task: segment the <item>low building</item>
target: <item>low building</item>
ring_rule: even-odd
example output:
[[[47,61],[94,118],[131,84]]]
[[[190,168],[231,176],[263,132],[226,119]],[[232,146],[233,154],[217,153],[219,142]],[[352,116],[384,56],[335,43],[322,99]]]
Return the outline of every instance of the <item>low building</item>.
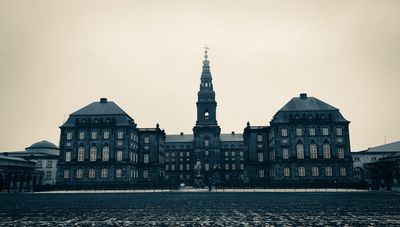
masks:
[[[367,168],[368,165],[371,167],[375,165],[369,165],[373,163],[378,162],[380,159],[393,156],[400,155],[400,141],[373,147],[371,147],[365,150],[357,152],[352,152],[352,156],[354,163],[353,165],[354,169],[354,177],[359,181],[364,181],[372,185],[376,179],[371,176],[375,174],[370,172],[370,168]],[[376,166],[382,166],[380,164]]]

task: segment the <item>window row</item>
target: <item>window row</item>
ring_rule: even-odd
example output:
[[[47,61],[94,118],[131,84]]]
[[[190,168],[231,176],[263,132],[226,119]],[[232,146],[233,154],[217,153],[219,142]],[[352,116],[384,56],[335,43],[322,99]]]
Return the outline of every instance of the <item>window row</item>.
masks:
[[[106,168],[104,168],[100,170],[100,178],[106,179],[109,178],[109,170]],[[96,170],[97,169],[89,169],[87,173],[87,178],[92,179],[96,178],[96,174],[98,174]],[[84,170],[82,169],[78,169],[77,168],[75,177],[78,179],[80,179],[84,178]],[[116,169],[115,172],[115,178],[121,178],[123,177],[122,170],[123,169]],[[139,177],[138,170],[131,170],[130,178],[137,178]],[[71,174],[69,169],[65,169],[63,175],[64,179],[69,179]],[[149,171],[147,170],[143,170],[143,178],[148,178],[149,176]]]
[[[98,137],[98,132],[96,131],[92,131],[90,134],[90,139],[97,139]],[[86,137],[86,132],[82,132],[84,131],[78,133],[79,137],[77,137],[81,140],[84,140]],[[103,139],[110,139],[110,132],[108,131],[103,131]],[[123,131],[117,131],[117,139],[123,139],[124,135]],[[73,133],[71,132],[67,132],[66,137],[67,140],[72,140],[73,138]],[[132,133],[131,134],[131,139],[134,139],[132,140],[137,141],[137,135]]]
[[[43,168],[43,162],[45,162],[41,160],[37,160],[36,163],[36,168]],[[53,161],[51,160],[47,160],[46,163],[45,167],[48,168],[52,168],[53,166]]]
[[[303,144],[297,144],[296,147],[296,158],[299,159],[304,159],[305,157],[305,152]],[[318,149],[316,144],[311,144],[309,148],[310,154],[310,159],[318,159]],[[324,159],[330,159],[331,157],[331,149],[329,144],[323,144],[323,152],[322,154]],[[337,157],[340,159],[344,159],[345,155],[344,148],[340,147],[338,148],[337,149]],[[283,148],[282,151],[282,159],[289,159],[289,149],[287,148]],[[273,151],[271,152],[270,153],[270,160],[274,160],[275,158],[275,152]]]
[[[328,136],[330,133],[330,131],[328,127],[322,127],[321,130],[321,134],[324,136]],[[309,136],[315,136],[317,135],[316,130],[317,129],[313,127],[309,127],[308,130]],[[298,128],[295,129],[295,135],[298,136],[303,136],[303,128],[298,127]],[[343,128],[339,127],[338,126],[335,130],[337,136],[343,136]],[[288,128],[282,128],[281,131],[281,136],[284,137],[288,137]]]
[[[225,163],[225,170],[236,170],[237,168],[235,163],[229,164],[230,163]],[[240,170],[244,170],[244,164],[242,163],[240,163],[239,168]]]
[[[102,150],[102,154],[101,159],[103,161],[109,161],[110,157],[110,150],[108,146],[104,146]],[[92,161],[96,161],[97,159],[97,148],[93,146],[90,148],[89,155],[89,160]],[[78,146],[77,161],[84,161],[85,157],[85,150],[83,146],[80,146],[79,148]],[[123,152],[121,151],[117,151],[116,153],[116,157],[115,157],[117,161],[122,161],[123,157]],[[71,160],[71,151],[66,151],[65,154],[65,160],[66,162],[70,162]]]
[[[316,177],[320,176],[320,168],[315,166],[311,168],[311,176]],[[324,168],[323,167],[324,175],[325,176],[333,176],[333,172],[332,167],[328,166]],[[297,170],[297,176],[303,177],[306,176],[306,168],[304,167],[298,167]],[[282,176],[287,177],[291,176],[291,169],[288,167],[284,167],[282,172]],[[346,168],[344,167],[340,167],[339,170],[339,175],[342,176],[346,176],[347,174]],[[260,169],[259,172],[259,177],[264,177],[264,170]],[[270,171],[270,176],[275,176],[275,171],[276,170],[272,169]]]

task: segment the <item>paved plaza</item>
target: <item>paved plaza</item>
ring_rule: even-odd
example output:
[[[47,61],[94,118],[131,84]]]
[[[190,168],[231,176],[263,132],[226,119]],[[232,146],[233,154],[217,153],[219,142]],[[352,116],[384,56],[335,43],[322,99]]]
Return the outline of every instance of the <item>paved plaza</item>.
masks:
[[[56,194],[0,194],[0,222],[2,226],[144,226],[263,226],[374,226],[385,225],[400,226],[400,193],[361,192],[287,193],[273,193],[201,192],[193,193],[171,192],[161,192],[159,193],[122,193]]]

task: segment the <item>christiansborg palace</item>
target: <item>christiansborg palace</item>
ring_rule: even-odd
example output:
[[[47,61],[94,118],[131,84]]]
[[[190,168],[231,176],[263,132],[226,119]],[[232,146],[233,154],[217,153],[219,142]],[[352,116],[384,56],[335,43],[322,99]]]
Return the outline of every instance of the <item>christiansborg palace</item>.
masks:
[[[115,103],[102,97],[99,102],[94,102],[71,114],[65,123],[61,126],[58,167],[57,172],[57,184],[63,186],[98,186],[147,184],[152,185],[178,185],[182,184],[200,187],[207,185],[252,185],[305,183],[310,184],[348,183],[354,180],[352,175],[353,163],[350,152],[349,123],[336,108],[316,98],[303,94],[293,98],[274,115],[268,125],[254,126],[248,122],[242,133],[223,134],[217,120],[217,104],[207,52],[203,63],[197,102],[197,119],[193,128],[193,134],[183,134],[169,135],[157,124],[155,128],[138,128],[134,120]]]

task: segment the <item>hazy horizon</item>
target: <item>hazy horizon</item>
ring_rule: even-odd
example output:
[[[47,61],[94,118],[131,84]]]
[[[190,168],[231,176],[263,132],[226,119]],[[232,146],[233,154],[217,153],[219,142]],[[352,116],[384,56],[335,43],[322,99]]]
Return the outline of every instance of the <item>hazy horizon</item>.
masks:
[[[267,125],[275,113],[293,97],[306,93],[340,109],[344,117],[350,121],[350,139],[352,151],[357,151],[384,144],[400,140],[400,91],[400,1],[204,1],[198,2],[176,1],[0,1],[0,151],[19,151],[38,141],[47,140],[59,145],[59,127],[69,114],[103,97],[117,104],[136,121],[139,127],[155,127],[157,122],[168,134],[191,133],[196,120],[196,103],[205,44],[210,47],[209,57],[217,103],[217,119],[223,133],[235,132],[242,133],[247,121],[254,125]]]

